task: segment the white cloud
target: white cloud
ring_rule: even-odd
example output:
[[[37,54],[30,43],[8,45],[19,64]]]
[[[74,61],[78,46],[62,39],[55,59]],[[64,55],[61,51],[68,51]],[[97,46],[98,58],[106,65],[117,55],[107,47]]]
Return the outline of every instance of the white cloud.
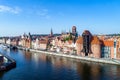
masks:
[[[51,18],[50,17],[48,13],[48,10],[47,9],[44,9],[37,11],[37,15],[42,16],[40,17],[45,17],[47,19]]]
[[[59,17],[60,16],[64,16],[64,13],[62,12],[58,12]]]
[[[47,18],[45,19],[50,19],[52,17],[48,15],[44,16]]]
[[[48,14],[48,10],[47,9],[44,9],[37,11],[37,14],[41,16],[44,16]]]
[[[21,10],[19,7],[11,7],[3,5],[0,5],[0,12],[7,12],[15,14],[17,14],[22,11]]]

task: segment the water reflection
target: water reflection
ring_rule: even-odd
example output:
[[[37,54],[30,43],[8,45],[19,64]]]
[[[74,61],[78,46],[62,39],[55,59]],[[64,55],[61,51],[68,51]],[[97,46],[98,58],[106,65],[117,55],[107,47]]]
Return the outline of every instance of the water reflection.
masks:
[[[61,57],[48,55],[47,55],[43,53],[34,53],[22,51],[17,51],[3,50],[1,49],[0,51],[10,56],[16,60],[17,62],[17,66],[16,68],[6,72],[0,72],[0,79],[7,80],[120,80],[120,66],[114,65],[105,64],[89,62],[85,61],[78,60]],[[7,78],[10,77],[10,79]]]
[[[32,53],[30,52],[23,51],[25,59],[29,61],[32,59]]]

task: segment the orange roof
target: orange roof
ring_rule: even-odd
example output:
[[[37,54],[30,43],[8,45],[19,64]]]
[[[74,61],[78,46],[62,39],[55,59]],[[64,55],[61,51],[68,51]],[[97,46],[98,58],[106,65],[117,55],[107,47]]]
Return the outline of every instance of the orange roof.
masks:
[[[93,36],[91,42],[91,44],[100,44],[101,43],[98,37],[97,36]]]
[[[47,44],[48,42],[48,40],[40,40],[39,43],[42,44]]]
[[[69,40],[68,43],[71,44],[72,44],[72,40]]]
[[[76,43],[81,44],[83,44],[83,38],[81,37],[79,37],[76,42]]]
[[[113,40],[109,41],[111,40],[103,40],[103,45],[105,46],[109,46],[110,47],[114,46],[114,41]]]

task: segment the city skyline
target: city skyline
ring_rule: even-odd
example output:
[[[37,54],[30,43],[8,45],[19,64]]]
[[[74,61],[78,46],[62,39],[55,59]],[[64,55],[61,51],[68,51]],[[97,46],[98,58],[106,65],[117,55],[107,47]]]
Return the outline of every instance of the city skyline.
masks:
[[[12,36],[23,35],[21,34],[30,32],[33,34],[49,34],[52,27],[53,33],[61,33],[61,31],[67,31],[71,30],[72,26],[76,26],[77,28],[78,33],[81,34],[85,29],[89,30],[94,34],[105,34],[116,33],[120,33],[119,28],[120,30],[120,22],[119,24],[120,16],[120,10],[119,12],[120,5],[120,1],[118,0],[39,0],[21,0],[17,1],[13,0],[1,0],[0,3],[0,36]]]

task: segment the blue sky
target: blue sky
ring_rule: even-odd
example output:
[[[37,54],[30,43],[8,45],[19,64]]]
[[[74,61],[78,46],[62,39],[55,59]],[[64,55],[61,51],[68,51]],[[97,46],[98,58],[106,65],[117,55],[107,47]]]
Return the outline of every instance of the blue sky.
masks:
[[[50,33],[50,29],[52,28],[54,33],[61,33],[61,31],[69,31],[73,25],[77,26],[77,30],[80,35],[85,29],[92,31],[91,32],[91,33],[96,34],[103,34],[116,33],[120,33],[120,0],[0,0],[0,36],[12,36],[21,35],[25,32],[26,33],[30,32],[33,34],[43,34],[47,33],[48,34]]]

